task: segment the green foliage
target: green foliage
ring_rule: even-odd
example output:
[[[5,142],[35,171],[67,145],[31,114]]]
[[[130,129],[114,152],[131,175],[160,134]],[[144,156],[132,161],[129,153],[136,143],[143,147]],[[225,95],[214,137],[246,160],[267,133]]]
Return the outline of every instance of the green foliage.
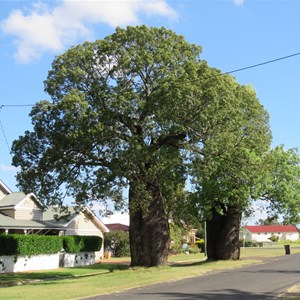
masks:
[[[68,253],[89,252],[99,251],[101,248],[102,242],[102,238],[98,236],[64,236],[63,239],[63,249]]]
[[[284,218],[284,224],[294,224],[299,221],[300,201],[300,158],[297,149],[291,149],[285,150],[282,145],[271,150],[266,158],[267,173],[264,182],[264,193],[261,198],[263,200],[268,200],[268,208],[269,218],[277,218],[278,214],[282,214]]]
[[[265,219],[259,219],[256,223],[256,225],[280,225],[280,221],[279,223],[278,218],[275,214],[275,216],[270,216]]]
[[[184,228],[182,224],[181,225],[181,226],[175,224],[175,223],[172,222],[168,225],[170,225],[170,235],[171,241],[170,246],[170,250],[174,252],[175,250],[175,252],[181,249],[184,242],[186,242],[186,238],[188,235],[188,229]]]
[[[105,233],[104,246],[105,250],[107,250],[111,251],[112,255],[116,257],[119,257],[130,256],[130,248],[129,237],[128,233],[121,231],[110,231],[109,233]]]
[[[253,241],[249,241],[249,240],[244,242],[243,239],[240,239],[240,246],[251,247],[263,247],[263,242],[258,242],[254,240]]]
[[[152,264],[166,262],[168,239],[167,216],[164,209],[151,209],[151,203],[155,201],[159,207],[171,207],[167,211],[170,216],[173,209],[169,202],[180,201],[187,176],[187,158],[191,145],[198,144],[205,129],[211,110],[207,111],[207,99],[202,99],[201,80],[206,76],[207,64],[200,60],[201,47],[186,42],[184,37],[164,28],[149,28],[144,26],[117,28],[115,32],[102,40],[82,44],[70,49],[55,59],[45,81],[45,91],[51,96],[51,101],[40,101],[33,108],[30,114],[34,130],[28,131],[12,144],[13,164],[19,166],[21,171],[17,175],[18,182],[23,191],[35,193],[44,204],[51,204],[62,201],[69,195],[79,204],[92,199],[98,199],[103,202],[112,200],[116,209],[122,209],[127,203],[123,196],[123,189],[129,185],[130,191],[130,212],[142,214],[141,222],[146,222],[156,228],[162,228],[152,223],[152,218],[165,227],[164,234],[157,234],[158,243],[154,239],[148,254],[154,257],[143,260]],[[138,230],[131,238],[137,238],[141,228],[133,227]],[[140,243],[146,243],[146,239],[139,239]],[[145,249],[148,245],[141,245],[140,249]]]
[[[241,212],[246,210],[252,197],[257,197],[261,195],[262,191],[262,182],[264,166],[264,158],[265,154],[269,149],[271,138],[267,112],[263,108],[256,97],[255,92],[250,88],[246,86],[240,86],[231,78],[225,76],[218,79],[216,90],[219,90],[220,98],[216,98],[215,102],[215,106],[219,108],[218,118],[214,122],[219,122],[226,127],[214,127],[203,143],[203,149],[198,154],[194,156],[193,165],[193,181],[197,190],[197,199],[203,209],[202,210],[206,218],[210,219],[212,207],[221,214],[226,214],[227,206],[235,206],[239,208]]]
[[[0,235],[0,255],[30,255],[49,254],[58,253],[62,248],[62,238],[57,236],[28,235]]]
[[[57,253],[64,249],[67,253],[88,252],[98,251],[101,247],[102,243],[102,239],[97,236],[54,236],[32,235],[16,235],[0,235],[0,255],[28,255],[51,254]]]
[[[118,210],[123,208],[126,202],[123,196],[123,188],[130,186],[130,213],[140,212],[143,223],[153,219],[146,214],[153,211],[149,207],[154,199],[165,203],[163,209],[152,218],[159,220],[171,218],[176,221],[194,222],[195,217],[201,220],[211,218],[213,211],[225,216],[229,206],[234,206],[239,213],[247,211],[252,199],[259,198],[264,193],[271,202],[271,209],[285,213],[290,221],[300,211],[298,170],[295,153],[276,150],[269,155],[271,139],[268,114],[260,103],[251,87],[241,85],[230,75],[222,75],[219,70],[209,67],[206,62],[200,59],[201,47],[186,42],[184,38],[165,28],[149,28],[144,26],[117,28],[115,32],[104,39],[79,45],[56,57],[45,81],[45,91],[50,95],[52,101],[40,101],[33,108],[30,114],[33,126],[33,131],[27,131],[12,144],[13,165],[21,167],[16,179],[24,192],[33,192],[46,204],[62,202],[66,196],[73,197],[78,204],[93,199],[112,200]],[[185,183],[191,177],[195,193],[184,192]]]
[[[18,241],[15,235],[7,235],[1,234],[0,237],[0,255],[17,255],[18,253]]]
[[[191,254],[196,254],[200,252],[200,247],[199,249],[198,245],[194,244],[189,244],[186,250],[187,251]]]
[[[279,236],[277,235],[275,235],[272,233],[271,237],[267,238],[271,241],[274,242],[278,242],[279,238]]]
[[[204,239],[197,239],[195,243],[195,245],[197,245],[200,250],[200,252],[204,253],[205,251],[205,243]]]
[[[50,203],[63,199],[64,193],[60,188],[66,189],[69,195],[74,197],[78,203],[93,199],[113,199],[117,208],[121,208],[124,203],[122,197],[122,190],[128,181],[138,183],[138,191],[144,202],[151,201],[146,181],[159,180],[165,201],[172,201],[171,190],[167,188],[169,183],[184,183],[185,178],[182,158],[177,149],[184,146],[189,126],[192,126],[199,110],[201,103],[195,95],[199,94],[197,85],[200,47],[187,43],[183,37],[163,28],[149,28],[144,25],[125,29],[117,28],[116,32],[102,40],[91,43],[87,42],[72,48],[56,58],[45,82],[45,89],[53,101],[39,101],[30,113],[34,130],[26,133],[13,143],[13,164],[21,167],[22,171],[17,174],[18,181],[23,190],[33,192],[43,201]]]

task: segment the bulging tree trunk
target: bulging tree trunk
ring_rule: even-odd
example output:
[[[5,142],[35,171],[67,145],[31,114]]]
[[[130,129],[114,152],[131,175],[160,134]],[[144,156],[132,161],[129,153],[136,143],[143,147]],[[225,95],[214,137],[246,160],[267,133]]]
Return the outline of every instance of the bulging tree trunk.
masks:
[[[170,233],[168,220],[165,211],[162,197],[160,191],[159,184],[155,182],[147,183],[147,187],[151,200],[147,204],[143,203],[143,199],[139,199],[140,194],[136,193],[134,184],[130,184],[129,198],[130,220],[130,232],[131,266],[141,266],[148,267],[165,265],[167,263],[169,243],[170,241]]]
[[[241,219],[241,213],[236,206],[230,206],[225,209],[223,216],[218,213],[213,208],[211,220],[207,222],[207,255],[208,259],[213,260],[236,260],[240,258],[240,252],[239,235]]]

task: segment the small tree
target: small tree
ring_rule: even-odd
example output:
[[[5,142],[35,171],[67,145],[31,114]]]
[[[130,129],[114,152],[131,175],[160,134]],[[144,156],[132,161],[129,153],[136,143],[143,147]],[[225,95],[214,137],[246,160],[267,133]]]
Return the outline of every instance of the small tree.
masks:
[[[279,240],[279,236],[278,236],[273,233],[272,233],[271,237],[268,238],[269,240],[273,242],[277,242]]]
[[[107,250],[111,251],[112,255],[116,257],[119,257],[130,256],[130,248],[129,237],[128,233],[121,231],[111,231],[105,234],[104,245],[105,250]]]
[[[183,244],[187,242],[188,233],[188,229],[186,227],[185,229],[183,225],[180,226],[176,224],[173,222],[171,222],[170,225],[170,236],[171,240],[170,247],[170,251],[175,253],[181,249]]]

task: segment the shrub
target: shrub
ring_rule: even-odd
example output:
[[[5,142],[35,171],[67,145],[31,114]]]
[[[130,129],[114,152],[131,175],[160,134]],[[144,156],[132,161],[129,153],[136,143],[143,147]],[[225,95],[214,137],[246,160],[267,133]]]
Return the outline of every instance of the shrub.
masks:
[[[205,251],[205,243],[204,239],[200,239],[196,240],[195,244],[197,245],[200,250],[200,252],[204,253]]]
[[[0,255],[20,255],[24,256],[28,255],[51,254],[58,253],[64,248],[66,252],[71,253],[83,252],[96,251],[100,249],[102,242],[102,238],[98,236],[54,236],[32,235],[0,235]]]
[[[271,241],[274,242],[278,242],[279,238],[279,236],[275,235],[272,233],[271,237],[267,238]]]
[[[63,249],[68,253],[88,252],[99,251],[101,247],[102,243],[102,238],[98,236],[64,236],[63,239]]]
[[[0,235],[0,255],[16,255],[18,250],[18,242],[16,238],[16,236],[10,235]]]
[[[176,253],[176,252],[181,250],[182,246],[183,243],[186,242],[186,238],[184,238],[188,236],[188,230],[171,222],[169,225],[170,225],[170,234],[171,242],[169,251],[172,252]]]
[[[188,245],[188,246],[186,250],[187,251],[192,254],[195,254],[200,252],[200,251],[199,247],[195,244],[192,244]]]
[[[62,248],[62,241],[61,237],[57,236],[28,235],[0,235],[0,255],[30,255],[49,254],[58,253]]]
[[[120,231],[109,231],[111,232],[105,234],[104,244],[105,250],[111,251],[112,255],[116,257],[119,257],[130,256],[130,249],[129,236],[126,232]]]

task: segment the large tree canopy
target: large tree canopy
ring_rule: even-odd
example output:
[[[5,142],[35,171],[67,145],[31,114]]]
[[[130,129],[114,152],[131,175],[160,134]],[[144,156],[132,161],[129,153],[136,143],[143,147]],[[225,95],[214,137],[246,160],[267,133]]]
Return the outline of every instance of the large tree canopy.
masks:
[[[150,28],[140,26],[124,29],[117,28],[114,34],[95,42],[88,42],[70,49],[55,59],[45,84],[45,91],[51,96],[51,101],[39,101],[31,112],[33,131],[28,131],[13,143],[13,164],[21,167],[16,179],[24,191],[34,191],[45,204],[62,202],[65,196],[71,196],[79,203],[95,199],[100,200],[112,199],[117,207],[123,206],[123,188],[129,187],[131,265],[151,266],[164,264],[167,258],[169,241],[169,227],[167,210],[179,210],[181,206],[172,202],[186,200],[185,182],[189,173],[195,178],[195,184],[201,196],[199,203],[212,218],[215,211],[220,212],[224,205],[236,207],[239,214],[245,205],[246,197],[260,175],[248,174],[259,169],[260,157],[269,148],[270,136],[267,114],[259,103],[252,89],[239,85],[230,75],[221,75],[220,71],[209,67],[200,57],[201,48],[186,42],[183,37],[163,28]],[[221,188],[226,183],[232,190]],[[217,189],[218,197],[211,197]],[[216,179],[215,183],[210,182],[212,178]]]

